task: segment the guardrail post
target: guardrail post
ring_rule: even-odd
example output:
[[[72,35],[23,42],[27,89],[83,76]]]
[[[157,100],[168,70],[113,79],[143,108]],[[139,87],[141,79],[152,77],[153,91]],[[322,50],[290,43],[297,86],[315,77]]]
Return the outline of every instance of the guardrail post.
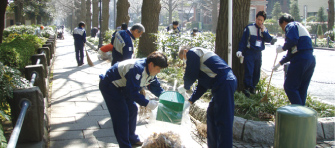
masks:
[[[31,142],[38,142],[42,140],[44,132],[44,103],[43,96],[39,88],[37,87],[30,87],[32,88],[22,89],[18,89],[13,91],[13,100],[11,100],[11,109],[13,125],[15,125],[21,110],[20,105],[21,101],[25,98],[31,102],[31,106],[28,110],[26,114],[25,119],[22,126],[19,138],[18,143]]]
[[[50,56],[51,54],[50,59],[54,58],[53,57],[54,51],[53,52],[52,44],[49,43],[47,44],[42,45],[42,47],[48,47],[50,50]]]
[[[47,69],[48,64],[47,66],[46,55],[44,54],[36,54],[31,56],[31,60],[33,64],[36,64],[37,60],[40,59],[40,63],[37,64],[41,64],[43,65],[44,73],[44,77],[47,78],[48,74],[48,67]]]
[[[55,44],[54,43],[56,42],[52,41],[49,40],[44,43],[46,44],[51,44],[51,50],[53,53],[51,54],[54,54],[55,48]]]
[[[43,48],[38,48],[37,53],[41,54],[43,52],[43,50],[46,55],[47,61],[47,65],[50,66],[51,62],[50,64],[51,60],[51,58],[50,49],[48,47],[41,47]]]
[[[48,98],[48,93],[47,89],[48,90],[45,79],[44,73],[44,69],[42,64],[38,64],[40,65],[29,65],[25,67],[25,78],[28,80],[30,80],[32,76],[33,73],[36,73],[37,75],[35,81],[34,86],[38,86],[40,89],[44,97]]]

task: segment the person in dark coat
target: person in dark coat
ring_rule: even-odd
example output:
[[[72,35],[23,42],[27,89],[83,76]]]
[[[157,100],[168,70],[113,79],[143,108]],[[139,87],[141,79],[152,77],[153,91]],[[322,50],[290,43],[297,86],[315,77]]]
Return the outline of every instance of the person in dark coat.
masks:
[[[84,64],[83,60],[84,58],[84,48],[86,41],[86,37],[85,24],[84,22],[80,22],[78,25],[78,27],[74,29],[73,33],[75,48],[75,53],[78,66],[80,66]]]

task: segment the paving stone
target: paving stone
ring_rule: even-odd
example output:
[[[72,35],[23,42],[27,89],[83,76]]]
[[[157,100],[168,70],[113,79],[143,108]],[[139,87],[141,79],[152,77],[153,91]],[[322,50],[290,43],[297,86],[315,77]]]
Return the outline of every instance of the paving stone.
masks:
[[[104,129],[105,128],[113,128],[112,122],[111,118],[105,118],[105,119],[98,121],[98,123],[100,127],[100,128]]]
[[[64,123],[57,124],[50,126],[50,131],[70,131],[77,130],[94,129],[98,129],[100,128],[96,121],[93,121],[89,122],[84,122],[76,123],[72,124]]]
[[[269,122],[261,121],[254,121],[248,120],[245,125],[245,127],[243,137],[243,141],[253,142],[258,143],[262,143],[273,144],[274,138],[274,132],[275,126],[274,122],[270,121]]]
[[[50,148],[99,148],[99,145],[97,139],[93,138],[88,138],[90,139],[73,139],[69,140],[55,141],[50,141]]]
[[[110,137],[99,137],[97,138],[98,142],[98,145],[103,148],[114,147],[119,147],[118,143],[116,139],[116,137],[112,136]]]
[[[242,137],[243,130],[244,124],[245,124],[247,120],[243,118],[235,116],[234,116],[233,131],[233,138],[237,139],[241,139]]]
[[[114,134],[114,130],[111,128],[107,128],[105,129],[86,130],[83,130],[84,136],[85,138],[100,137],[108,137],[115,136]]]
[[[110,116],[109,111],[107,110],[94,110],[87,113],[91,116]]]
[[[56,118],[50,118],[50,121],[49,122],[51,125],[54,124],[66,123],[73,124],[75,123],[75,117],[73,116],[71,117],[62,117],[58,118],[60,117]]]
[[[61,140],[76,139],[82,139],[84,138],[83,134],[84,133],[80,130],[76,131],[51,131],[50,134],[50,140],[54,141],[57,140]]]
[[[71,102],[69,101],[67,102],[57,102],[51,103],[51,106],[54,107],[58,106],[59,107],[64,107],[65,106],[70,108],[75,107],[75,102]]]
[[[100,103],[87,102],[87,101],[85,102],[77,102],[75,103],[76,107],[84,108],[88,111],[97,110],[103,110],[102,105],[101,107]]]

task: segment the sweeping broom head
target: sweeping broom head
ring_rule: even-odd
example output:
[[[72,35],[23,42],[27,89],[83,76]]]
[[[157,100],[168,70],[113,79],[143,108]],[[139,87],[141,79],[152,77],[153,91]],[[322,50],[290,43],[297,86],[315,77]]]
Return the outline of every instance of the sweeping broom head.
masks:
[[[89,65],[90,66],[94,66],[94,65],[89,56],[87,51],[86,49],[87,62]]]

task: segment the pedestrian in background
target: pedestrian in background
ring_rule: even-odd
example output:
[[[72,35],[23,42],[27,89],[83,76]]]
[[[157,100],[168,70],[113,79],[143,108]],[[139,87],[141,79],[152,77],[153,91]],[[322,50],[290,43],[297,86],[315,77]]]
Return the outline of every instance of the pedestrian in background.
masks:
[[[84,64],[83,60],[84,56],[84,47],[86,42],[86,38],[85,23],[81,21],[78,25],[78,27],[74,29],[73,34],[74,39],[75,51],[76,59],[78,66],[80,66]]]
[[[156,108],[159,103],[154,100],[147,100],[144,95],[143,95],[138,92],[149,84],[151,85],[148,88],[154,95],[158,97],[164,90],[160,87],[160,83],[156,76],[162,68],[166,68],[168,65],[167,61],[167,57],[161,53],[156,51],[150,54],[147,58],[139,59],[129,59],[115,64],[109,69],[107,71],[105,75],[99,75],[100,79],[99,88],[102,94],[107,106],[112,119],[113,126],[114,132],[120,148],[130,148],[133,146],[140,146],[144,143],[140,141],[139,136],[135,134],[138,110],[136,103],[142,106],[146,106],[147,108],[152,110]]]
[[[91,37],[96,37],[97,33],[98,33],[98,28],[97,27],[93,27],[91,30]]]
[[[287,72],[284,84],[284,89],[291,103],[292,104],[296,104],[305,105],[307,94],[308,87],[311,80],[312,75],[313,75],[316,63],[315,58],[313,55],[313,48],[311,38],[309,33],[305,27],[300,23],[294,21],[293,17],[289,14],[283,14],[279,19],[279,25],[285,33],[285,42],[283,46],[278,46],[276,52],[280,53],[287,50],[287,55],[275,66],[273,68],[275,71],[281,65],[289,61],[290,61]]]
[[[179,35],[180,31],[179,26],[178,28],[179,22],[177,21],[173,21],[173,23],[169,25],[166,29],[167,29],[167,32],[171,32],[171,34],[175,34]]]
[[[130,28],[130,30],[121,30],[115,33],[115,34],[112,38],[112,43],[113,47],[112,54],[112,65],[113,65],[117,62],[119,62],[127,59],[131,59],[134,51],[133,47],[133,43],[135,39],[140,37],[145,31],[144,25],[137,23]]]
[[[262,53],[261,51],[265,49],[265,47],[264,43],[267,42],[271,42],[272,38],[263,23],[266,19],[267,14],[263,11],[259,11],[256,16],[256,23],[250,24],[246,26],[244,30],[243,35],[239,44],[239,48],[236,54],[238,58],[244,58],[244,89],[243,93],[248,97],[250,97],[250,93],[255,95],[255,88],[259,81],[262,62]]]
[[[178,91],[182,94],[189,90],[195,81],[198,80],[198,84],[196,89],[188,100],[191,105],[200,98],[207,90],[207,89],[211,89],[212,97],[207,110],[207,143],[209,148],[233,148],[233,131],[234,109],[234,93],[237,88],[237,80],[233,73],[232,69],[228,66],[226,62],[213,52],[209,50],[198,47],[193,48],[184,46],[180,48],[179,56],[186,64],[186,68],[184,76],[184,85],[178,86]]]
[[[44,29],[44,26],[41,26],[37,28],[36,27],[34,35],[37,35],[38,37],[42,37],[41,31]]]

